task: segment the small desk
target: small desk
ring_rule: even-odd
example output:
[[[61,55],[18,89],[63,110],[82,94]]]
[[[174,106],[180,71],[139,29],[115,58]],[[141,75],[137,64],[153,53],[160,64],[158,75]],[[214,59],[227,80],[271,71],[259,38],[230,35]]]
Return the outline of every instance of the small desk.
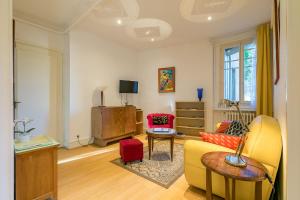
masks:
[[[173,161],[173,153],[174,141],[175,137],[177,134],[176,130],[172,129],[167,130],[169,131],[163,132],[155,131],[155,129],[148,129],[146,132],[146,133],[148,137],[149,156],[149,160],[151,160],[151,152],[153,151],[154,145],[154,139],[169,139],[170,141],[170,147],[171,161]]]
[[[235,180],[247,181],[251,181],[255,182],[255,200],[262,200],[262,181],[266,179],[265,173],[266,175],[267,170],[262,164],[255,160],[244,156],[241,157],[247,162],[247,166],[243,168],[235,167],[225,163],[225,156],[229,154],[228,152],[210,152],[203,155],[201,159],[202,164],[206,167],[206,200],[212,200],[212,180],[211,171],[212,171],[220,175],[224,176],[225,180],[225,200],[230,200],[230,196],[229,179],[232,178],[232,200],[235,200]]]

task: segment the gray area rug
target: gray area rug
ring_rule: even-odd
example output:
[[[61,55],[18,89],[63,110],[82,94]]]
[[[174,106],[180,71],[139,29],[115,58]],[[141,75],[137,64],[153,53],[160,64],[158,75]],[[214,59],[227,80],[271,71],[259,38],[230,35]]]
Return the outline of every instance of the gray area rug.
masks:
[[[137,161],[132,162],[128,162],[125,166],[120,158],[110,161],[113,163],[134,173],[166,188],[168,188],[182,175],[184,171],[183,164],[183,145],[174,143],[174,149],[173,162],[171,162],[170,157],[170,141],[159,141],[154,144],[154,149],[152,153],[152,157],[150,161],[149,159],[148,150],[148,146],[144,148],[144,157],[143,162]]]

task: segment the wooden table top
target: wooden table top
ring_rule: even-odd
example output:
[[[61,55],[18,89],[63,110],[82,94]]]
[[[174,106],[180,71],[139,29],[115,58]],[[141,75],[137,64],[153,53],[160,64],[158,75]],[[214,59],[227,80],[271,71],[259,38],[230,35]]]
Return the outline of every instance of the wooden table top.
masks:
[[[254,182],[262,181],[266,178],[265,174],[267,173],[267,169],[259,162],[253,159],[243,156],[241,157],[247,162],[247,166],[243,168],[231,166],[224,161],[226,155],[230,154],[234,155],[233,153],[223,152],[210,152],[205,154],[204,154],[201,159],[202,164],[207,168],[221,175],[226,177],[244,181],[256,181]]]
[[[176,130],[172,129],[169,129],[169,131],[155,131],[155,129],[153,128],[149,129],[146,132],[146,134],[151,136],[152,137],[175,137],[177,134]]]

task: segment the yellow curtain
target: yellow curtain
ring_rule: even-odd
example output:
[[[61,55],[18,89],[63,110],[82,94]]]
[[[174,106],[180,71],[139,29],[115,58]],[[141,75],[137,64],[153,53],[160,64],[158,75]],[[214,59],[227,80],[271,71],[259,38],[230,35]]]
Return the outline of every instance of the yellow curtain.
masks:
[[[271,51],[270,24],[268,23],[257,26],[257,31],[257,81],[256,85],[257,89],[256,102],[257,109],[256,110],[257,115],[264,115],[273,116],[273,83],[272,78],[271,55]]]

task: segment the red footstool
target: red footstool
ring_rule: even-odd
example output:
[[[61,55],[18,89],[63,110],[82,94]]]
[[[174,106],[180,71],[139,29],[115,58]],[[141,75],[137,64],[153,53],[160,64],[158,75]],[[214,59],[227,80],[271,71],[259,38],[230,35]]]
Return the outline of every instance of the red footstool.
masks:
[[[128,162],[131,161],[140,160],[142,163],[143,157],[143,143],[137,139],[126,139],[120,141],[120,156],[126,166],[127,161]]]

